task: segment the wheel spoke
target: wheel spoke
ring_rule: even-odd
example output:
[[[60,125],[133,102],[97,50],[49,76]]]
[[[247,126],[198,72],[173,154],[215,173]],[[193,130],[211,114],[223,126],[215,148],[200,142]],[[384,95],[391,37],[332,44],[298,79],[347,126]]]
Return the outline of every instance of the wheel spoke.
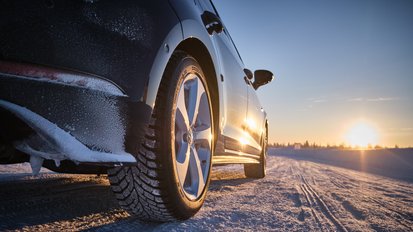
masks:
[[[179,179],[181,183],[184,183],[187,175],[190,162],[190,148],[188,144],[184,142],[182,142],[180,147],[178,151],[177,150],[176,165],[177,171]]]
[[[193,195],[198,196],[204,188],[205,184],[204,175],[201,165],[201,162],[199,158],[198,153],[195,148],[191,147],[190,169],[191,181],[191,191],[195,194]]]
[[[205,92],[204,88],[201,81],[197,78],[196,78],[188,82],[189,88],[188,111],[189,121],[190,125],[194,125],[196,121],[197,116],[199,112],[199,108],[201,97]]]
[[[176,117],[175,122],[177,126],[180,131],[187,131],[189,127],[189,122],[187,108],[185,102],[185,92],[183,87],[181,87],[181,89],[178,95],[177,104]]]

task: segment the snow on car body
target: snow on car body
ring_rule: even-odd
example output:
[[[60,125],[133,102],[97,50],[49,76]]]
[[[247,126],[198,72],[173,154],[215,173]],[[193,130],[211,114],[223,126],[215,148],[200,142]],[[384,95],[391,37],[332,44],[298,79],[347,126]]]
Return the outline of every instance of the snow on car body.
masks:
[[[143,219],[163,221],[188,218],[197,212],[205,199],[212,163],[244,163],[246,176],[261,178],[265,176],[265,160],[268,126],[266,115],[255,93],[256,88],[273,80],[272,72],[257,69],[254,74],[246,68],[229,34],[212,3],[208,1],[171,1],[162,1],[47,1],[42,3],[29,1],[4,1],[0,10],[0,113],[1,142],[3,152],[0,157],[0,163],[14,163],[30,161],[35,171],[43,166],[58,172],[89,173],[103,173],[107,171],[116,196],[123,207]]]

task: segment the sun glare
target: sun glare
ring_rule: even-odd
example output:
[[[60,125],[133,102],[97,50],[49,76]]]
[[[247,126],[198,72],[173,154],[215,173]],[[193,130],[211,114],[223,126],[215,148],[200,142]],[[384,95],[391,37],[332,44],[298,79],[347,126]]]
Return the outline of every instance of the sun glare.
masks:
[[[378,141],[378,135],[376,130],[372,126],[367,123],[363,122],[358,122],[348,131],[346,135],[346,139],[347,143],[353,147],[367,148],[369,145],[372,146],[377,145]]]

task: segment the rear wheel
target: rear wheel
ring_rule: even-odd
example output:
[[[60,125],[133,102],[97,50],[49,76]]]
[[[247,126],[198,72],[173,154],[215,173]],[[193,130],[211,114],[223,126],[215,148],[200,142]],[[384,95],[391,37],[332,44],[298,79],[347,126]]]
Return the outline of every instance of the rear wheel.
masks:
[[[251,178],[264,178],[266,174],[266,157],[267,149],[268,137],[267,132],[264,137],[262,147],[262,151],[260,156],[260,160],[258,164],[244,164],[244,173],[246,177]]]
[[[208,86],[201,68],[194,58],[183,52],[178,51],[173,54],[168,64],[160,86],[152,119],[146,134],[145,141],[136,155],[138,163],[135,167],[119,167],[109,170],[109,179],[116,196],[121,206],[131,213],[137,215],[140,219],[154,221],[165,221],[186,219],[194,215],[201,207],[204,201],[210,178],[211,162],[213,147],[212,130],[213,126],[211,101]]]

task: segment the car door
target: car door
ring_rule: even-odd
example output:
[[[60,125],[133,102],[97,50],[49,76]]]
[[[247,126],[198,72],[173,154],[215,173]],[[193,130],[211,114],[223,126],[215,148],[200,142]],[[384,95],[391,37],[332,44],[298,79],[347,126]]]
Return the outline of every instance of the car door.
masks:
[[[211,38],[214,44],[221,63],[221,82],[223,86],[224,110],[224,116],[221,120],[222,130],[222,134],[224,137],[226,151],[242,151],[244,147],[242,144],[246,143],[245,130],[245,122],[247,114],[248,97],[248,86],[244,79],[245,74],[243,70],[244,69],[244,65],[232,40],[227,29],[223,26],[224,28],[222,32],[213,34]],[[211,13],[219,17],[214,7],[210,1],[204,0],[205,1],[200,0],[199,2],[203,11]]]
[[[262,107],[257,95],[256,90],[251,83],[248,86],[248,105],[246,121],[246,130],[249,137],[250,145],[250,153],[259,154],[261,151],[261,143],[262,137],[265,131],[265,112]]]

